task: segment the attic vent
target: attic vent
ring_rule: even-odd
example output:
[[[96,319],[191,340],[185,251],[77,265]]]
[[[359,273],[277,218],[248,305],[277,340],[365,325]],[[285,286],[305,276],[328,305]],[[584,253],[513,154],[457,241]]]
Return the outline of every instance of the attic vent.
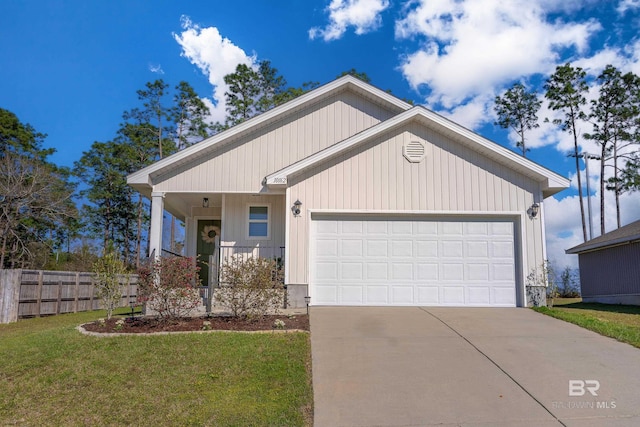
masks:
[[[409,162],[416,163],[420,162],[424,159],[426,155],[426,151],[424,143],[417,141],[411,141],[404,144],[403,149],[403,155]]]

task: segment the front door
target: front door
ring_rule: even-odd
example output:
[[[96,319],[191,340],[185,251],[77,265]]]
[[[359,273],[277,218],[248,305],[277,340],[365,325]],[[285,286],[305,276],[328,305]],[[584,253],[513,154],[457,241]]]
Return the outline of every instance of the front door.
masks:
[[[197,246],[196,251],[198,258],[199,274],[201,281],[201,286],[208,286],[209,284],[211,266],[210,261],[210,256],[214,254],[215,248],[215,237],[220,234],[221,220],[216,220],[206,219],[197,221]]]

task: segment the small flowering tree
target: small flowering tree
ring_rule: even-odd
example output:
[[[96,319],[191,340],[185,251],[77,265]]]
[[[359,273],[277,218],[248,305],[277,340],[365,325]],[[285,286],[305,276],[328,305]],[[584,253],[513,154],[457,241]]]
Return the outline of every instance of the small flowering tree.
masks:
[[[174,318],[187,317],[196,308],[200,305],[200,297],[198,288],[200,280],[198,274],[199,268],[193,258],[175,257],[161,257],[141,267],[138,271],[139,276],[138,293],[138,302],[145,303],[150,310],[157,312],[161,318]]]
[[[558,289],[555,272],[551,263],[547,259],[538,267],[532,268],[526,279],[526,283],[528,287],[539,288],[546,288],[547,305],[551,308],[553,305],[553,299],[557,297]]]
[[[117,253],[110,247],[101,258],[98,259],[93,265],[93,271],[95,275],[95,287],[97,292],[97,296],[101,299],[103,307],[107,310],[107,318],[110,319],[114,309],[120,305],[122,297],[123,286],[120,281],[120,276],[126,274],[126,267],[123,261],[119,258]]]

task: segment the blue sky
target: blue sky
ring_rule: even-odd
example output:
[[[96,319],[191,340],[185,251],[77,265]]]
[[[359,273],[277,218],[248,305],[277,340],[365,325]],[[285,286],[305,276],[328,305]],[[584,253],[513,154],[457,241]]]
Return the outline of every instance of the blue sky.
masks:
[[[389,0],[169,1],[8,1],[0,2],[0,107],[14,111],[22,121],[49,135],[44,144],[58,149],[52,160],[70,167],[93,142],[113,139],[123,112],[138,105],[136,90],[160,77],[173,86],[186,79],[212,107],[214,117],[221,118],[224,110],[222,77],[242,62],[252,65],[261,60],[269,59],[293,87],[308,81],[328,82],[352,67],[369,74],[374,85],[432,109],[497,142],[513,148],[513,135],[494,126],[493,99],[517,80],[538,91],[555,66],[570,61],[596,76],[609,62],[622,70],[640,74],[640,0],[599,1],[591,0],[436,0],[393,1]],[[576,258],[563,255],[563,250],[582,241],[576,192],[574,187],[546,201],[548,257],[561,265],[576,265]],[[576,182],[574,164],[565,154],[572,146],[570,138],[549,124],[529,134],[530,158]],[[640,194],[623,197],[623,224],[640,218]],[[607,230],[615,229],[613,197],[607,197]],[[593,190],[599,179],[595,162],[590,169]],[[599,210],[598,194],[593,192],[594,212]],[[555,116],[543,106],[540,118]],[[596,148],[583,141],[583,149],[594,152]]]

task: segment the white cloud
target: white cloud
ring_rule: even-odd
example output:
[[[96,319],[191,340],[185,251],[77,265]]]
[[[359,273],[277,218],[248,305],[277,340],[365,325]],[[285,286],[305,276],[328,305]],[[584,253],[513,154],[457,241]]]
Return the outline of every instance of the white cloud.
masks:
[[[428,86],[430,92],[427,103],[442,105],[446,110],[478,95],[495,93],[497,88],[507,82],[538,73],[546,74],[553,71],[557,61],[559,49],[574,47],[579,53],[588,47],[588,41],[591,35],[600,29],[600,25],[594,20],[578,23],[566,23],[559,20],[548,22],[547,17],[549,2],[538,2],[523,0],[505,2],[501,0],[441,0],[433,1],[422,0],[410,3],[405,12],[406,16],[396,23],[396,35],[397,39],[416,38],[423,40],[422,48],[405,56],[400,68],[411,86],[417,89],[424,85]]]
[[[565,250],[575,246],[583,242],[580,215],[578,196],[570,196],[559,200],[553,197],[544,200],[547,252],[547,258],[557,266],[561,268],[568,266],[576,269],[578,262],[577,255],[566,255]]]
[[[321,37],[326,41],[331,41],[341,38],[347,30],[348,27],[355,27],[355,34],[360,35],[373,31],[380,27],[382,23],[380,13],[389,7],[389,0],[332,0],[327,9],[329,13],[329,24],[324,28],[315,27],[310,29],[308,33],[311,40]]]
[[[547,248],[547,258],[561,268],[567,265],[577,268],[577,255],[566,255],[564,251],[583,242],[582,224],[580,218],[579,195],[572,195],[561,199],[549,198],[544,201]],[[592,214],[593,239],[601,234],[600,217],[600,190],[599,161],[593,159],[590,163],[590,175]],[[621,216],[621,226],[637,220],[640,219],[640,197],[633,193],[625,193],[620,196]],[[612,191],[605,190],[605,233],[617,229],[615,197]],[[588,201],[584,190],[584,204],[586,227],[589,236]],[[584,165],[581,161],[581,170],[583,185],[586,186]],[[577,188],[575,174],[571,174],[572,187]],[[610,176],[606,171],[606,179]]]
[[[619,14],[623,15],[629,10],[636,9],[640,8],[640,0],[621,0],[618,5],[616,9]]]
[[[160,75],[164,74],[164,72],[161,65],[159,64],[149,64],[149,71],[153,72],[151,73],[162,74]]]
[[[224,76],[234,72],[237,65],[242,63],[254,67],[258,58],[246,54],[244,50],[236,45],[230,40],[222,36],[216,27],[202,28],[183,15],[182,20],[183,31],[178,34],[174,33],[173,37],[182,48],[181,56],[186,58],[200,69],[208,78],[213,87],[213,102],[208,102],[211,112],[211,118],[213,122],[219,121],[223,123],[226,115],[226,106],[224,94],[229,88],[224,82]]]
[[[453,121],[469,129],[474,129],[481,125],[494,115],[492,108],[493,97],[490,95],[479,95],[449,110],[441,111],[439,113]]]

